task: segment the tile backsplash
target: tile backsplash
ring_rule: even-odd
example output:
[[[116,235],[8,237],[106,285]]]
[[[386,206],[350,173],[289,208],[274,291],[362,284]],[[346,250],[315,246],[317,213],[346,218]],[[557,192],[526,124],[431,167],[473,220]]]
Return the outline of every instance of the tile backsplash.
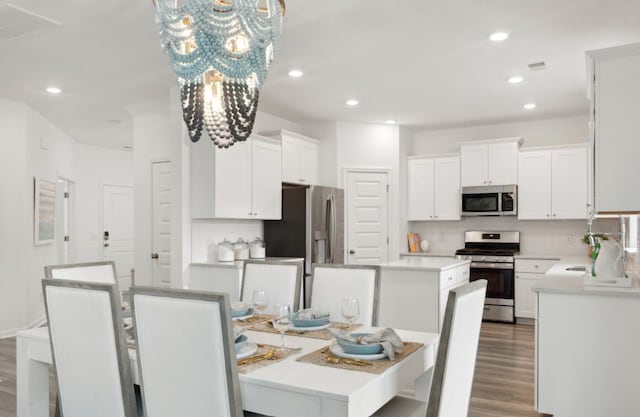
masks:
[[[259,220],[222,220],[213,219],[209,220],[192,220],[192,262],[207,262],[210,256],[218,256],[214,253],[210,253],[209,248],[209,243],[213,243],[217,244],[223,241],[225,238],[233,243],[240,237],[247,241],[251,242],[257,237],[263,238],[263,222]]]
[[[587,230],[587,220],[530,221],[518,221],[516,217],[464,217],[459,221],[427,222],[409,222],[409,231],[419,233],[423,239],[429,240],[430,246],[429,252],[447,254],[453,254],[458,249],[464,247],[464,232],[471,230],[504,231],[521,231],[521,253],[529,255],[580,256],[587,256],[587,247],[581,241]],[[616,219],[599,219],[594,222],[594,233],[616,233],[620,230]]]

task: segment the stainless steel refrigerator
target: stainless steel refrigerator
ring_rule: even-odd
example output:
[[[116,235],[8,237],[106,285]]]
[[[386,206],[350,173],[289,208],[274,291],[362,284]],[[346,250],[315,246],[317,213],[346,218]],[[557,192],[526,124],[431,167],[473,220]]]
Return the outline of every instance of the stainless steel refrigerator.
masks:
[[[303,286],[305,306],[309,306],[309,298],[311,286],[311,264],[316,263],[333,263],[340,264],[344,263],[344,190],[336,188],[317,186],[300,186],[283,184],[282,195],[282,220],[264,220],[264,238],[266,249],[266,257],[297,257],[305,259],[305,266]]]

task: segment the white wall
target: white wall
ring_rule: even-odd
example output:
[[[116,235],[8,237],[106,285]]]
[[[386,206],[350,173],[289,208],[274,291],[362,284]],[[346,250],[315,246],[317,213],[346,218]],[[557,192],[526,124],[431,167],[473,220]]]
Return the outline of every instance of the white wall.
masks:
[[[398,126],[351,123],[347,122],[337,122],[337,170],[338,188],[344,188],[344,173],[347,168],[382,168],[390,170],[389,215],[389,231],[390,243],[389,260],[398,259],[398,245],[400,224],[399,220],[400,206],[399,201],[400,191],[399,187],[400,175],[399,171],[400,151],[400,135]]]
[[[171,144],[169,131],[170,125],[169,108],[161,108],[149,113],[134,115],[133,120],[134,154],[135,218],[135,269],[137,285],[152,285],[152,261],[150,257],[152,249],[152,161],[171,161]]]
[[[27,247],[33,240],[28,224],[31,219],[28,198],[33,195],[33,185],[28,186],[26,172],[26,106],[5,100],[0,99],[0,266],[0,337],[26,325],[26,289],[25,280],[29,259],[25,251]]]
[[[74,261],[81,262],[95,260],[101,253],[92,248],[84,232],[100,230],[99,192],[101,183],[132,184],[132,166],[130,153],[80,145],[47,120],[24,104],[0,99],[0,135],[3,139],[0,160],[2,198],[0,207],[0,336],[10,334],[17,329],[32,325],[43,318],[44,310],[41,283],[44,273],[44,265],[60,264],[58,242],[60,231],[56,231],[56,240],[51,244],[34,246],[34,176],[55,182],[59,176],[75,182],[76,219],[74,224],[77,251]]]
[[[455,152],[459,152],[459,142],[466,141],[508,137],[523,137],[524,141],[523,147],[568,144],[587,142],[589,138],[588,126],[589,116],[574,116],[570,117],[524,122],[508,123],[419,132],[414,135],[413,155],[432,154]]]
[[[399,226],[398,244],[400,253],[406,252],[406,238],[410,225],[407,219],[408,185],[408,161],[407,157],[413,153],[413,134],[406,128],[400,128],[399,151],[399,210],[398,216]]]

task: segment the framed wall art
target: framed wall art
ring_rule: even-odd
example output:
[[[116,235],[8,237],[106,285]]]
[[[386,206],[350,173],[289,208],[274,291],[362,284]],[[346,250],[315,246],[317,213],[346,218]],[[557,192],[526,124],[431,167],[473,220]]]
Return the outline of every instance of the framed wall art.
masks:
[[[56,218],[55,214],[56,190],[56,183],[38,178],[34,178],[34,246],[43,245],[53,243],[55,238],[55,226]]]

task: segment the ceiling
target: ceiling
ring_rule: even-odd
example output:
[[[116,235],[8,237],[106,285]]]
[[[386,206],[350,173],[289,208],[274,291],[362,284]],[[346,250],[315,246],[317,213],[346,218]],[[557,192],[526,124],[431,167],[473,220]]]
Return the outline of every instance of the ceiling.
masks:
[[[454,1],[404,0],[399,2],[375,0],[288,0],[280,49],[261,94],[260,110],[302,123],[331,120],[380,123],[390,119],[417,130],[586,114],[584,51],[640,41],[640,3],[636,0],[460,0]],[[132,115],[144,102],[167,103],[170,87],[174,82],[168,60],[160,48],[151,0],[12,0],[7,2],[62,24],[16,40],[0,40],[0,96],[27,103],[79,142],[117,148],[132,144]],[[487,36],[498,30],[509,32],[511,38],[501,43],[490,42]],[[526,65],[545,60],[547,70],[531,72]],[[59,86],[64,92],[56,97],[43,91],[50,85]],[[293,68],[304,70],[304,77],[294,80],[286,74]],[[523,84],[511,85],[505,81],[514,74],[525,77]],[[344,103],[349,98],[357,98],[361,104],[351,109]],[[528,102],[538,103],[534,111],[525,111],[522,106]]]

